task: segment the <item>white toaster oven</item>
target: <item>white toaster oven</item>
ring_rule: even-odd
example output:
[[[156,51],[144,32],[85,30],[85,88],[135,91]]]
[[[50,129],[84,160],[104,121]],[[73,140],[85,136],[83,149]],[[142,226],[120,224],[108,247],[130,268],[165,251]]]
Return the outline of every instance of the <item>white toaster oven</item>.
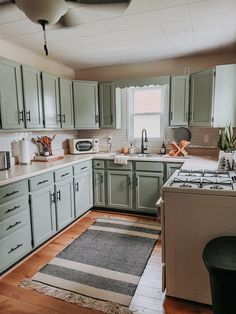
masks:
[[[97,139],[70,139],[69,142],[69,150],[71,154],[76,154],[91,153],[95,153],[99,152],[99,140]]]

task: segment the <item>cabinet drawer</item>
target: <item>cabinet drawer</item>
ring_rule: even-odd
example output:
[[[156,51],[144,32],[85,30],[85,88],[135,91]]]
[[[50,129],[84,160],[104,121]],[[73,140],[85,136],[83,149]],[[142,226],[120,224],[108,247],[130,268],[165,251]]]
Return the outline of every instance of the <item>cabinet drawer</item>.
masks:
[[[0,237],[6,236],[6,235],[11,233],[22,227],[27,224],[30,224],[29,215],[29,209],[21,212],[8,218],[1,221],[0,224]]]
[[[152,162],[146,161],[148,162],[143,161],[145,162],[137,162],[135,163],[136,171],[145,171],[158,172],[162,172],[164,167],[163,168],[163,163],[159,162]]]
[[[2,203],[6,202],[10,200],[26,194],[28,193],[28,184],[27,180],[23,180],[25,181],[20,181],[16,183],[10,184],[1,188],[0,189],[0,203]]]
[[[74,173],[75,175],[79,175],[81,173],[86,171],[91,170],[91,166],[92,166],[91,160],[81,163],[78,164],[74,166]]]
[[[28,208],[28,198],[24,196],[15,200],[10,201],[0,205],[0,221],[3,219],[9,218],[10,216],[14,215],[23,210]]]
[[[100,159],[96,160],[93,160],[93,168],[96,169],[104,169],[105,163],[103,160],[98,160]]]
[[[115,169],[113,170],[132,170],[132,162],[128,161],[128,164],[126,165],[115,164],[114,161],[108,160],[107,163],[107,169],[111,170]]]
[[[48,173],[40,175],[30,178],[29,183],[30,191],[34,191],[42,188],[46,186],[51,185],[54,183],[53,177],[53,173],[51,172]]]
[[[15,262],[20,258],[30,251],[32,249],[31,240],[31,231],[30,226],[29,224],[24,227],[16,231],[5,237],[0,240],[0,250],[1,254],[0,265],[0,271],[4,270],[6,268]]]
[[[61,181],[65,179],[67,179],[73,176],[73,173],[71,165],[70,167],[66,167],[58,170],[55,172],[55,182],[57,182]]]

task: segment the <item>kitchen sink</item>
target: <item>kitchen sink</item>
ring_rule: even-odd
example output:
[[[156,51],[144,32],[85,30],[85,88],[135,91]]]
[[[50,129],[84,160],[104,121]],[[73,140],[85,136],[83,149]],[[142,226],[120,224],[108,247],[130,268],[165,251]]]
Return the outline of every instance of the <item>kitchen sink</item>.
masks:
[[[135,154],[129,155],[130,157],[147,158],[160,158],[164,156],[165,155],[157,154],[152,154],[148,153],[144,154],[140,153]]]

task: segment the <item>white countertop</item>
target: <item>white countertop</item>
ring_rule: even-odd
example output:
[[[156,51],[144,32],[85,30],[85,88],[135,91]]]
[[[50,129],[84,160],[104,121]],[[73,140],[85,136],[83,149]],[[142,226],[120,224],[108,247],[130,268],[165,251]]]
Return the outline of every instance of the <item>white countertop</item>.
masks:
[[[71,166],[87,160],[98,159],[105,159],[112,160],[117,153],[96,153],[98,154],[65,155],[63,159],[57,161],[45,162],[34,162],[30,165],[16,165],[11,167],[11,169],[4,171],[0,171],[0,186],[1,186],[31,177],[59,169],[67,166]],[[154,161],[176,163],[184,163],[183,168],[188,169],[217,169],[217,161],[210,157],[202,157],[190,156],[187,158],[178,157],[176,158],[170,157],[167,155],[162,156],[153,154],[151,154],[150,157],[146,157],[128,156],[128,160],[135,161]]]

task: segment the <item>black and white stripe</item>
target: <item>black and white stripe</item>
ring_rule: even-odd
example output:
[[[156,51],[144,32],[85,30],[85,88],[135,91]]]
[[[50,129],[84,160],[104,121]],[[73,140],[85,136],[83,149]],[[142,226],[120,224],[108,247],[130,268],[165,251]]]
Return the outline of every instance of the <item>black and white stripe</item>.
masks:
[[[133,223],[126,220],[104,219],[98,219],[88,230],[75,240],[47,265],[38,272],[32,279],[43,283],[47,285],[84,295],[96,299],[114,302],[127,306],[129,305],[137,287],[138,283],[160,233],[160,228],[158,225],[150,224]]]

